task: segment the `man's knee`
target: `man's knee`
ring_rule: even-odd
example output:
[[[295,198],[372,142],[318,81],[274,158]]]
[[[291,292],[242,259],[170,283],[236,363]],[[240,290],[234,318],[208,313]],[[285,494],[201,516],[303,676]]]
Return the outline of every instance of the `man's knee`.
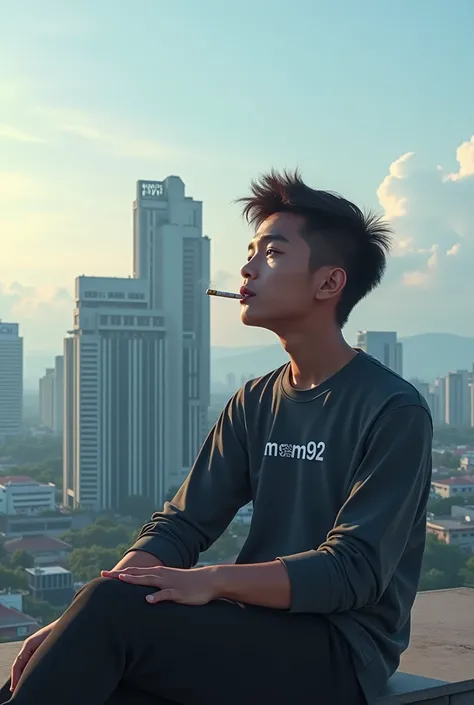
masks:
[[[118,579],[104,578],[98,577],[89,582],[80,589],[74,598],[74,602],[80,602],[84,604],[97,606],[100,610],[106,610],[112,607],[116,607],[127,599],[128,589],[132,586],[121,583]]]

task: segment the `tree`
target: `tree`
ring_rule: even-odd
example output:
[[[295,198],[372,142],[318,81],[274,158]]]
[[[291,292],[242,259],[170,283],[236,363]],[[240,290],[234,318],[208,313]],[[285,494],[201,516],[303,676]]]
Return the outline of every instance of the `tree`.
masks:
[[[73,550],[69,558],[69,568],[73,574],[75,580],[87,582],[99,576],[101,570],[109,570],[113,568],[122,556],[126,548],[122,552],[122,546],[118,546],[114,549],[97,546],[93,546],[89,548],[81,548]]]
[[[461,575],[464,581],[465,586],[470,588],[474,588],[474,556],[468,559],[465,567],[461,571]]]
[[[27,575],[24,570],[15,571],[5,567],[6,566],[0,566],[0,590],[28,590],[28,584]]]
[[[433,498],[428,501],[427,512],[432,513],[436,516],[445,516],[450,515],[452,506],[465,506],[474,504],[474,494],[470,493],[466,495],[446,498]]]
[[[447,544],[441,541],[433,534],[428,534],[426,544],[423,560],[419,590],[425,590],[438,589],[463,586],[463,579],[460,571],[465,567],[467,557],[459,547]]]
[[[11,567],[15,569],[20,568],[25,569],[34,567],[34,559],[32,555],[25,550],[20,550],[13,553],[10,559],[10,563]]]
[[[60,617],[67,607],[67,605],[63,607],[56,607],[43,600],[38,600],[29,595],[25,595],[23,602],[23,612],[34,618],[44,626],[48,625]]]

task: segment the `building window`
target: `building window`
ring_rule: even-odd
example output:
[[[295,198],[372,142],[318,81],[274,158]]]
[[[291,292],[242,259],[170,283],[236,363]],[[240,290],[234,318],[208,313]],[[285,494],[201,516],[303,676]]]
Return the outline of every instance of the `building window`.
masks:
[[[85,292],[84,293],[84,297],[87,298],[98,298],[98,292],[96,291],[87,291]]]
[[[103,325],[107,325],[108,323],[108,318],[110,318],[106,315],[101,315],[100,318],[100,324]]]
[[[132,292],[128,294],[128,299],[133,300],[143,300],[145,299],[145,295],[141,293]]]
[[[127,326],[133,326],[134,324],[134,317],[132,316],[124,316],[124,325]]]
[[[125,298],[125,294],[122,292],[108,292],[107,297],[110,299],[123,299]]]
[[[160,317],[153,317],[153,326],[162,326],[163,324],[163,319]]]
[[[149,326],[150,324],[150,317],[148,316],[138,316],[137,319],[137,324],[140,326]]]
[[[121,316],[116,315],[112,315],[111,318],[111,324],[114,325],[121,325]]]

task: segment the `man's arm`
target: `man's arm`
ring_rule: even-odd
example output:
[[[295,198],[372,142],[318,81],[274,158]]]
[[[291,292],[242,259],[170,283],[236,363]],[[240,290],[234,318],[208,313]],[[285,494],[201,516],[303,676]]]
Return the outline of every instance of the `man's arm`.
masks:
[[[414,524],[425,521],[425,503],[431,474],[432,430],[431,418],[423,407],[407,406],[388,412],[376,422],[369,438],[365,455],[354,478],[349,495],[324,543],[316,549],[280,558],[269,563],[252,565],[214,566],[211,579],[215,587],[215,596],[256,605],[285,609],[290,608],[292,612],[327,613],[358,609],[377,602],[389,583],[408,543]]]
[[[251,493],[243,402],[244,390],[240,390],[228,403],[205,441],[188,477],[173,500],[165,505],[163,511],[153,514],[151,521],[143,527],[136,541],[119,563],[120,567],[132,566],[139,567],[136,562],[139,553],[145,553],[147,557],[139,558],[147,563],[142,567],[149,567],[148,560],[153,560],[152,566],[162,564],[169,567],[190,568],[197,562],[200,553],[208,549],[227,527],[239,509],[251,500]],[[151,553],[152,559],[147,558]]]

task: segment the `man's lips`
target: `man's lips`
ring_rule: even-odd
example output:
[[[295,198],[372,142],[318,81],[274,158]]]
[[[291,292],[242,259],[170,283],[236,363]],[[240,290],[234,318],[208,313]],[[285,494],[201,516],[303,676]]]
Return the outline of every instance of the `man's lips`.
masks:
[[[244,286],[240,288],[241,301],[245,301],[255,296],[255,295],[256,294],[246,287],[244,287]]]

